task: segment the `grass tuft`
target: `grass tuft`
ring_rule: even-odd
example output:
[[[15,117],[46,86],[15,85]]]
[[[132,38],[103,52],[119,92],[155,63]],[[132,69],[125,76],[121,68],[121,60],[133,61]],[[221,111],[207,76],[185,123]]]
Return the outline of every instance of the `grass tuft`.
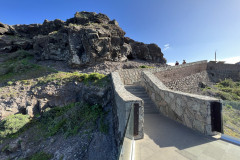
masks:
[[[153,68],[155,67],[144,65],[143,65],[138,68]]]
[[[231,79],[226,79],[222,81],[221,81],[215,85],[214,86],[213,88],[209,87],[206,88],[212,91],[210,92],[216,93],[217,97],[223,99],[223,100],[238,101],[240,100],[240,82],[235,82]]]
[[[0,122],[0,140],[3,140],[7,138],[13,138],[17,137],[22,133],[31,127],[34,127],[33,131],[37,133],[32,135],[38,135],[38,138],[42,137],[45,138],[53,136],[57,134],[62,134],[66,137],[78,134],[80,130],[90,134],[93,130],[98,129],[98,125],[97,121],[99,120],[99,131],[106,133],[108,132],[108,126],[106,122],[105,123],[105,118],[107,114],[100,105],[95,105],[91,106],[86,104],[80,103],[74,103],[61,107],[47,108],[42,114],[37,116],[32,119],[27,115],[18,114],[9,116]]]
[[[23,127],[30,122],[30,116],[28,115],[17,114],[15,115],[11,115],[4,119],[5,120],[0,121],[0,139],[5,139],[3,138],[11,137],[19,132],[20,132]]]
[[[103,74],[95,73],[90,73],[90,74],[75,72],[71,73],[67,72],[57,72],[59,73],[54,73],[37,79],[40,84],[44,84],[55,81],[55,82],[59,84],[68,82],[73,81],[84,82],[84,84],[89,85],[91,84],[94,85],[101,87],[102,87],[106,86],[109,82],[109,80],[107,76]]]
[[[53,156],[50,154],[43,152],[38,152],[34,154],[29,158],[26,160],[50,160]]]
[[[5,83],[9,81],[12,81],[12,79],[20,80],[24,79],[35,78],[47,74],[45,73],[49,73],[54,72],[54,70],[47,67],[43,67],[35,64],[30,61],[33,59],[33,54],[32,56],[29,52],[22,50],[20,50],[16,52],[11,54],[3,63],[0,63],[0,83]]]

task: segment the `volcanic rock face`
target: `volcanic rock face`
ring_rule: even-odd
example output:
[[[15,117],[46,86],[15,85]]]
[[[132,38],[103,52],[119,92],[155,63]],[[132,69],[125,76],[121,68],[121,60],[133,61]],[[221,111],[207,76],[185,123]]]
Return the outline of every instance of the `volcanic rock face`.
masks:
[[[17,25],[11,26],[0,23],[0,53],[10,53],[20,49],[29,50],[33,52],[37,60],[52,60],[69,62],[67,63],[73,67],[77,67],[89,64],[93,64],[105,61],[125,61],[129,58],[136,58],[153,62],[166,63],[160,48],[155,44],[146,44],[138,42],[126,37],[124,37],[125,33],[118,25],[116,20],[111,20],[105,15],[100,13],[98,14],[91,12],[77,12],[74,17],[69,19],[65,22],[57,19],[53,21],[45,20],[43,24]]]

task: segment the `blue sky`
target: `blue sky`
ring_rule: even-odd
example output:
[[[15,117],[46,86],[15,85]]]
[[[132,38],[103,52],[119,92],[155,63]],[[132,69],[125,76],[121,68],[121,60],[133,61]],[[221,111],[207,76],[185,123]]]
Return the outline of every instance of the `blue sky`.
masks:
[[[240,61],[240,0],[100,0],[24,0],[12,0],[10,1],[2,1],[0,8],[0,22],[8,24],[21,24],[42,23],[44,19],[53,20],[57,18],[64,20],[73,16],[76,11],[89,11],[106,14],[112,19],[116,19],[119,23],[120,27],[125,31],[127,36],[137,41],[148,43],[155,43],[160,46],[164,55],[168,62],[182,61],[184,58],[188,62],[203,60],[213,60],[215,50],[217,50],[217,60],[223,60],[227,58],[231,61],[235,59]]]

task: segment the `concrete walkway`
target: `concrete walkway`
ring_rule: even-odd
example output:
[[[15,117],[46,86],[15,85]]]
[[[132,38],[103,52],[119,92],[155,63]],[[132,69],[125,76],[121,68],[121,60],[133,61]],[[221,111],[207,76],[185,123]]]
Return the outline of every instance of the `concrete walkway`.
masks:
[[[142,88],[138,86],[136,90],[134,86],[129,86],[125,88],[133,94],[141,98],[145,101],[148,101],[147,105],[147,109],[144,115],[144,139],[135,141],[135,159],[138,160],[183,160],[188,159],[195,160],[240,160],[240,146],[235,145],[224,141],[215,139],[209,136],[206,136],[190,129],[154,111],[156,110],[150,107],[155,107],[155,105],[149,102],[149,98],[145,91],[139,92]]]

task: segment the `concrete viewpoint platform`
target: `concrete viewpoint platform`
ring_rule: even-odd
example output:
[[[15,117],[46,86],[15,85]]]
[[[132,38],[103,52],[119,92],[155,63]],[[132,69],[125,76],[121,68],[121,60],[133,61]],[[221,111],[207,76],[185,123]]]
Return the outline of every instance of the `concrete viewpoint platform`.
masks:
[[[187,159],[194,160],[240,160],[240,146],[235,145],[224,141],[215,139],[209,136],[205,136],[182,125],[160,114],[145,114],[144,121],[144,139],[135,141],[135,159],[138,160],[183,160]]]
[[[155,105],[147,94],[143,88],[134,86],[124,86],[128,91],[138,97],[144,100],[144,139],[138,140],[135,141],[135,160],[240,160],[240,146],[232,144],[228,142],[210,137],[211,136],[206,136],[166,117],[159,113]]]

